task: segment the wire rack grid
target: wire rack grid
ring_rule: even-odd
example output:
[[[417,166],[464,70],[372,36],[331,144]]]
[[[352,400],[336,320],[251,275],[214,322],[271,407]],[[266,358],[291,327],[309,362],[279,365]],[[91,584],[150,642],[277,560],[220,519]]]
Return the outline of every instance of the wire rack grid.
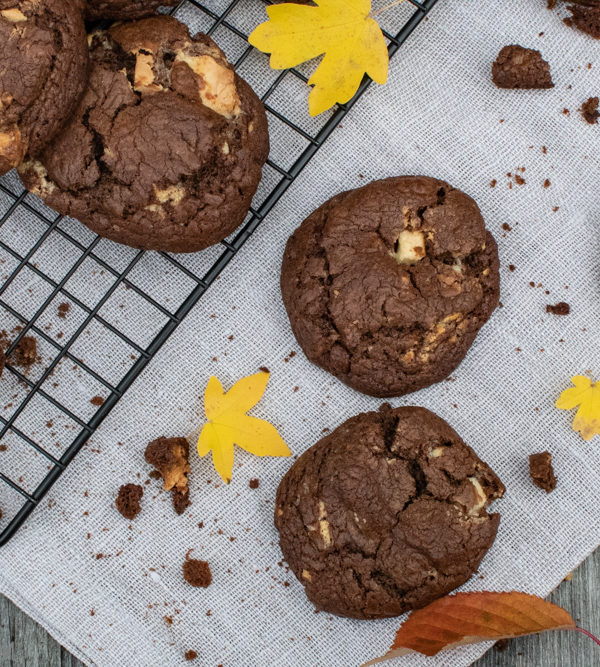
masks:
[[[268,58],[248,45],[248,17],[264,15],[264,0],[185,0],[169,11],[195,30],[210,34],[223,49],[242,77],[249,81],[263,101],[269,119],[272,147],[259,189],[245,222],[230,238],[202,252],[189,255],[140,251],[115,244],[95,235],[77,221],[60,216],[25,191],[14,171],[0,179],[0,331],[9,344],[5,351],[7,362],[0,384],[0,546],[6,543],[17,531],[114,406],[275,205],[370,84],[366,77],[352,101],[314,119],[307,118],[307,69],[301,67],[279,72],[268,69]],[[390,16],[390,25],[381,25],[392,57],[438,0],[405,0]],[[25,336],[35,337],[39,358],[27,371],[15,361],[15,353]],[[140,326],[141,321],[154,323],[154,327]]]

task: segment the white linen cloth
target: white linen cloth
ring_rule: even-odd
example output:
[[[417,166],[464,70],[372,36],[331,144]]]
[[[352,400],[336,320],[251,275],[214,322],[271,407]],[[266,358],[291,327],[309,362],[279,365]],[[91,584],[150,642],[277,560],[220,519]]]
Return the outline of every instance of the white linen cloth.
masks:
[[[600,380],[597,324],[600,313],[598,216],[600,209],[600,127],[588,125],[576,110],[589,96],[600,94],[600,44],[562,24],[559,13],[546,11],[545,0],[441,0],[391,63],[388,84],[371,87],[230,265],[131,388],[14,539],[0,551],[0,589],[85,663],[106,667],[199,664],[205,666],[354,666],[386,652],[402,619],[362,622],[315,614],[300,585],[283,566],[272,519],[274,492],[291,459],[257,459],[237,448],[232,485],[219,484],[210,460],[191,456],[191,508],[179,518],[155,480],[145,488],[142,513],[131,523],[117,514],[113,503],[120,484],[147,479],[144,446],[158,435],[177,436],[193,433],[204,423],[202,396],[209,375],[216,374],[228,389],[234,381],[264,365],[273,373],[263,400],[253,413],[275,423],[294,453],[299,454],[348,417],[382,403],[351,390],[307,361],[292,336],[279,291],[280,262],[287,237],[315,207],[336,193],[385,176],[422,173],[445,179],[475,198],[501,250],[502,306],[492,316],[453,378],[390,403],[423,405],[446,419],[506,483],[507,493],[495,507],[502,515],[498,539],[465,590],[521,590],[545,596],[600,543],[600,514],[595,500],[600,483],[600,438],[585,442],[569,428],[574,414],[554,409],[554,401],[575,374],[589,371]],[[546,91],[499,91],[491,84],[490,67],[501,47],[513,43],[540,49],[551,65],[556,88]],[[528,473],[528,454],[547,449],[553,454],[559,485],[550,496],[533,486]],[[208,589],[193,589],[182,579],[181,564],[190,548],[195,557],[209,560],[215,580]],[[398,660],[401,665],[464,666],[490,646],[480,644],[427,660],[418,656]],[[178,286],[145,270],[142,262],[136,280],[163,299],[173,298]],[[152,333],[157,323],[122,313],[119,326]],[[571,304],[570,316],[546,315],[545,306],[564,300]],[[104,257],[117,265],[126,249],[103,242]],[[204,27],[190,4],[178,14],[195,29]],[[74,382],[63,389],[72,405],[80,404],[82,388]],[[526,184],[509,186],[508,174],[523,166]],[[10,232],[14,241],[29,229],[27,215]],[[259,22],[259,5],[248,3],[247,25]],[[278,136],[274,156],[286,158],[285,137]],[[186,261],[208,262],[216,253],[210,250]],[[81,355],[94,350],[95,337],[81,343]],[[69,230],[89,238],[82,224],[70,222]],[[184,652],[197,651],[197,663],[185,663]],[[45,259],[54,268],[64,260],[58,254]],[[260,488],[249,490],[248,480],[260,478]]]

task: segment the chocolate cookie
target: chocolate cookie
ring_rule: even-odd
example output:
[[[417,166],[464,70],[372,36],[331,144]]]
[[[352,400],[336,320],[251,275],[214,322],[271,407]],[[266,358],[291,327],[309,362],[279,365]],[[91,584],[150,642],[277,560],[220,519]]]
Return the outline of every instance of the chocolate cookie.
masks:
[[[90,38],[92,67],[89,86],[71,121],[38,160],[27,160],[19,169],[26,186],[59,212],[77,218],[104,237],[139,248],[186,252],[197,251],[223,239],[243,221],[259,182],[268,151],[268,132],[264,107],[249,86],[236,75],[218,47],[205,35],[190,36],[187,27],[168,15],[114,25],[106,31],[95,31]]]
[[[379,412],[364,413],[350,419],[303,454],[281,481],[276,495],[275,524],[279,532],[282,551],[293,572],[305,587],[307,596],[319,609],[343,616],[366,619],[394,616],[426,605],[463,584],[476,570],[495,538],[500,518],[498,514],[487,514],[486,507],[504,494],[504,486],[488,465],[481,461],[446,422],[424,408],[384,406]]]
[[[495,307],[499,296],[499,266],[496,243],[485,227],[479,208],[469,196],[434,178],[406,176],[373,182],[365,187],[335,196],[309,216],[289,239],[284,255],[281,278],[282,294],[294,334],[309,359],[354,388],[375,396],[399,396],[442,380],[456,368]]]
[[[85,28],[80,12],[70,4],[70,0],[0,0],[0,105],[0,175],[18,165],[27,153],[37,156],[60,129],[75,107],[85,87],[88,64],[88,53]]]
[[[179,4],[180,0],[86,0],[86,16],[89,20],[106,19],[133,19],[148,16],[155,14],[159,6],[174,6]]]

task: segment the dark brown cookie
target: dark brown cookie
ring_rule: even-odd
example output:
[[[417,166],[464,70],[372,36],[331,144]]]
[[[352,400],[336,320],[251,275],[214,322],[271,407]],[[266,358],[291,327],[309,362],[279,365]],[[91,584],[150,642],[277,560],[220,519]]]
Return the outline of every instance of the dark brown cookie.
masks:
[[[268,132],[264,108],[249,86],[236,75],[215,43],[204,35],[190,37],[187,27],[169,16],[112,25],[110,29],[93,33],[91,40],[92,67],[89,87],[71,121],[39,159],[26,161],[19,170],[26,185],[59,212],[78,218],[98,234],[135,247],[183,252],[200,250],[226,237],[243,221],[257,187],[268,151]]]
[[[529,455],[529,463],[530,475],[534,484],[549,493],[556,488],[557,481],[552,464],[552,455],[548,451]]]
[[[165,491],[172,491],[172,500],[174,508],[177,514],[181,514],[191,504],[189,498],[188,475],[190,471],[189,458],[189,444],[186,438],[172,438],[160,437],[148,444],[145,451],[145,461],[152,465],[163,479]]]
[[[132,520],[138,515],[141,510],[141,506],[140,501],[143,495],[143,488],[139,485],[130,483],[130,484],[120,486],[117,498],[115,502],[117,509],[123,517]]]
[[[502,48],[496,60],[492,66],[492,81],[498,88],[513,89],[546,89],[554,87],[548,62],[543,59],[539,51],[523,47],[519,45],[510,45]]]
[[[160,6],[176,6],[182,0],[86,0],[86,18],[90,20],[107,19],[118,19],[120,20],[141,18],[155,14],[157,10]]]
[[[70,4],[70,0],[0,0],[0,105],[0,175],[18,165],[27,153],[38,155],[61,128],[70,115],[84,90],[88,65],[88,53],[85,28],[80,12]]]
[[[395,616],[427,604],[463,584],[476,570],[495,538],[500,518],[498,514],[487,514],[486,507],[505,492],[501,481],[445,421],[422,407],[402,407],[394,410],[385,405],[379,412],[364,413],[348,420],[302,455],[286,474],[279,486],[276,497],[275,524],[279,532],[282,551],[293,572],[305,587],[307,595],[317,608],[339,615],[365,619]]]
[[[359,391],[376,396],[396,396],[411,392],[447,377],[462,360],[478,332],[498,303],[499,281],[497,248],[474,201],[448,184],[432,178],[407,176],[382,180],[332,198],[307,218],[289,240],[283,258],[281,281],[283,298],[296,338],[309,359]]]

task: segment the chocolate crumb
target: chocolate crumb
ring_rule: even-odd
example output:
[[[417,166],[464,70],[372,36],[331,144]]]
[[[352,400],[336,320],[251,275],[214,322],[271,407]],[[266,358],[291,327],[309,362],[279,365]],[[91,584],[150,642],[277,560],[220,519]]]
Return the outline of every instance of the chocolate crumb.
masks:
[[[8,451],[7,450],[7,446],[3,444],[0,444],[0,452]]]
[[[598,111],[599,103],[599,97],[590,97],[586,102],[582,104],[580,111],[583,117],[587,123],[592,124],[598,124],[598,118],[600,118],[600,112]]]
[[[549,179],[545,179],[544,183],[543,184],[543,188],[547,189],[548,188],[551,186],[551,181]]]
[[[264,373],[268,373],[270,372],[268,368],[265,366],[260,366],[258,370]]]
[[[116,507],[123,517],[132,520],[138,515],[141,510],[140,500],[143,495],[143,488],[138,485],[129,483],[120,487],[116,501]]]
[[[529,463],[530,475],[534,484],[548,493],[554,490],[557,482],[552,464],[552,455],[546,451],[541,453],[533,454],[529,456]]]
[[[183,514],[183,513],[191,504],[189,497],[189,488],[183,492],[176,489],[173,490],[172,501],[175,512],[179,515]]]
[[[104,404],[105,400],[103,397],[97,395],[90,399],[90,403],[95,406],[100,406]]]
[[[492,179],[490,183],[490,187],[493,188],[497,185],[497,181],[496,179]]]
[[[525,48],[519,45],[510,45],[502,48],[496,60],[492,66],[492,81],[498,88],[511,89],[546,89],[554,87],[548,62],[544,61],[539,50]]]
[[[196,587],[207,588],[212,582],[212,576],[208,562],[202,560],[190,559],[186,554],[186,559],[183,564],[183,575],[185,580],[192,586]]]
[[[497,641],[494,645],[494,649],[499,652],[503,652],[506,651],[509,645],[509,640],[508,638],[504,638]]]
[[[185,654],[185,660],[188,661],[192,661],[196,659],[198,655],[196,651],[192,650],[188,650]]]
[[[570,312],[570,305],[565,302],[560,302],[554,305],[546,305],[546,312],[549,313],[560,316],[567,316]]]
[[[177,514],[181,514],[190,505],[188,481],[188,475],[190,471],[189,458],[189,444],[186,438],[172,438],[160,437],[149,443],[145,451],[145,461],[154,466],[156,470],[163,479],[165,490],[173,493],[172,499],[174,508]]]
[[[508,267],[511,272],[513,272],[517,269],[516,268],[513,264],[510,264],[509,267]]]
[[[36,361],[37,357],[37,340],[31,336],[24,336],[19,342],[13,352],[14,361],[18,365],[28,370]]]
[[[165,622],[168,627],[172,626],[173,622],[173,618],[174,617],[165,615],[164,618],[163,616]]]
[[[61,303],[58,307],[58,317],[62,319],[65,319],[67,314],[70,310],[70,304],[65,302],[66,303]]]
[[[252,489],[257,489],[259,486],[259,479],[255,478],[249,480],[249,487]]]
[[[502,224],[502,229],[508,232],[512,231],[512,227],[506,222]]]
[[[517,185],[521,186],[522,185],[526,184],[526,182],[524,178],[520,175],[519,174],[515,174],[514,179]]]

